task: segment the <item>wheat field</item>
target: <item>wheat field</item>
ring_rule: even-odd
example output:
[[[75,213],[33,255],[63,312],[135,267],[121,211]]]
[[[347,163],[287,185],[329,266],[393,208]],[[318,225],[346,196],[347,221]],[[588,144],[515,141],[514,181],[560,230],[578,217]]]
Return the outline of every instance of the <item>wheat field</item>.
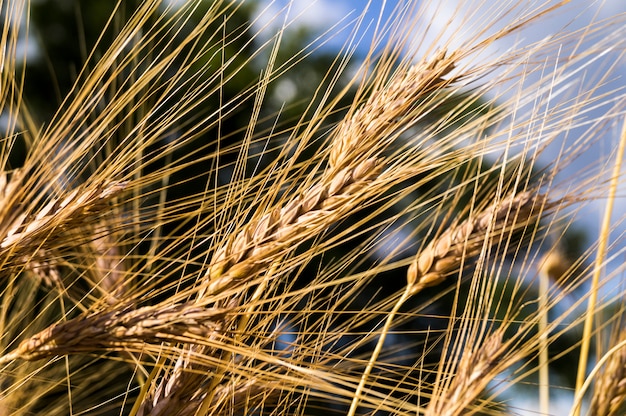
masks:
[[[421,17],[438,2],[401,1],[377,21],[356,13],[293,53],[287,52],[293,31],[283,8],[266,24],[240,18],[251,2],[214,0],[116,2],[95,45],[84,45],[84,59],[73,75],[72,86],[49,114],[36,110],[24,44],[35,5],[26,0],[0,0],[3,24],[0,34],[0,129],[0,415],[559,415],[623,415],[626,408],[625,249],[623,230],[626,92],[615,71],[626,53],[626,16],[598,19],[579,29],[557,28],[549,37],[528,43],[518,42],[520,33],[546,23],[563,8],[584,10],[585,2],[466,2],[459,26],[440,34]],[[347,40],[326,62],[319,80],[302,70],[340,30]],[[600,229],[572,250],[575,231],[590,207],[599,207]],[[281,102],[277,91],[296,78],[309,93]],[[603,145],[602,157],[568,174],[591,147]],[[363,29],[373,35],[363,55]],[[513,48],[496,49],[502,39],[512,40]]]

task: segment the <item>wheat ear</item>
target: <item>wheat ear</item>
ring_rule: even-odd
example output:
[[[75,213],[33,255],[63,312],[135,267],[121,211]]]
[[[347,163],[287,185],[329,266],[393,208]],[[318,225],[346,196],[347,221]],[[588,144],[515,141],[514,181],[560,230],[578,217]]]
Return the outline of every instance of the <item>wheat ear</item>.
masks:
[[[65,291],[64,284],[57,262],[52,259],[53,255],[44,249],[39,249],[33,256],[24,256],[20,261],[26,265],[26,269],[30,271],[43,285],[49,288]]]
[[[87,235],[93,235],[93,240],[85,245],[85,250],[76,254],[92,264],[88,271],[94,274],[86,279],[89,284],[88,291],[94,290],[97,295],[102,297],[107,304],[116,305],[126,294],[130,282],[125,279],[126,275],[118,248],[113,244],[111,235],[103,225],[92,230],[92,227],[84,227]],[[42,248],[27,256],[23,256],[20,261],[31,274],[46,287],[69,295],[73,299],[78,300],[88,295],[85,290],[77,289],[77,285],[63,279],[61,268],[63,254],[56,249],[46,249]]]
[[[451,274],[458,270],[465,257],[478,254],[486,239],[492,240],[495,236],[518,229],[524,228],[538,216],[543,206],[544,196],[527,192],[522,192],[489,206],[482,212],[443,232],[443,234],[428,244],[424,249],[420,251],[411,264],[407,273],[408,284],[412,287],[411,294],[415,294],[427,287],[433,286],[442,282]]]
[[[590,410],[591,415],[617,416],[626,402],[626,347],[622,347],[616,354],[612,355],[606,363],[604,370],[601,374],[594,387]],[[622,331],[619,341],[622,342],[626,341],[626,332]]]
[[[208,298],[242,281],[247,281],[256,273],[267,268],[279,256],[305,239],[320,233],[333,223],[355,208],[363,189],[376,177],[383,167],[378,159],[367,159],[359,164],[353,169],[346,168],[330,177],[326,176],[317,184],[308,189],[283,207],[275,209],[248,224],[215,253],[206,283],[205,290],[199,293],[199,300]],[[170,387],[158,386],[160,394],[152,393],[152,398],[147,397],[141,407],[141,414],[162,415],[163,409],[180,408],[180,404],[186,403],[194,397],[206,397],[210,399],[202,389],[202,381],[206,379],[205,374],[182,370],[190,366],[184,353],[178,360],[185,363],[179,365],[180,369],[161,382]],[[200,346],[191,345],[189,353],[201,354],[204,349]],[[180,410],[181,415],[194,414],[197,409],[184,406],[189,412]]]
[[[412,123],[405,122],[413,117],[418,117],[424,113],[424,108],[420,109],[418,103],[432,93],[441,90],[455,81],[454,76],[447,80],[443,78],[455,68],[455,61],[454,56],[446,56],[445,50],[438,53],[429,60],[412,66],[405,71],[399,70],[385,88],[378,88],[373,91],[363,106],[358,108],[338,125],[332,138],[329,164],[331,168],[340,169],[356,160],[361,159],[370,152],[385,146],[396,137],[399,125],[405,127]],[[406,121],[398,124],[398,119]]]
[[[316,235],[347,214],[354,206],[361,189],[367,186],[379,173],[383,166],[380,160],[371,158],[359,163],[354,169],[346,168],[332,175],[328,175],[317,184],[307,189],[299,196],[289,202],[285,206],[276,208],[249,223],[238,233],[217,250],[214,254],[208,274],[207,290],[200,296],[214,295],[232,283],[252,275],[257,271],[267,268],[279,254],[288,247],[300,243],[303,239]]]
[[[101,211],[110,199],[119,195],[122,190],[126,188],[127,182],[118,182],[109,181],[74,189],[64,197],[51,200],[35,214],[23,212],[11,216],[7,215],[3,217],[12,219],[0,225],[0,252],[6,256],[6,253],[28,255],[33,247],[38,248],[44,248],[51,244],[56,233],[81,225],[87,217]],[[16,207],[19,202],[5,194],[5,202],[9,202],[9,207]],[[18,182],[20,179],[15,179],[10,182]],[[15,212],[19,212],[19,208],[15,208]]]
[[[252,379],[245,382],[239,383],[230,383],[218,386],[211,402],[215,407],[224,402],[228,402],[232,408],[242,410],[249,407],[249,403],[255,396],[262,397],[266,405],[272,402],[272,394],[267,392],[265,387],[256,380]],[[186,398],[177,402],[160,400],[173,389],[184,389],[185,386],[170,384],[166,386],[159,386],[157,393],[153,400],[152,407],[147,407],[144,403],[137,411],[136,416],[159,415],[171,415],[174,408],[177,415],[191,415],[196,414],[199,407],[206,394],[205,392],[200,392],[190,398]],[[174,371],[177,372],[183,371],[183,367],[181,366]],[[180,378],[173,378],[172,380],[180,381]],[[176,365],[181,365],[183,361],[179,361]]]
[[[134,309],[134,305],[114,311],[98,313],[51,326],[21,343],[16,350],[0,358],[0,364],[17,359],[34,360],[60,355],[135,346],[139,348],[146,343],[159,343],[165,341],[201,342],[222,329],[222,323],[228,317],[229,309],[203,307],[191,302],[168,306],[150,306]]]
[[[366,186],[378,173],[382,167],[378,160],[368,159],[361,163],[353,170],[345,169],[335,175],[328,181],[322,181],[291,201],[282,208],[277,208],[261,216],[258,220],[249,222],[242,231],[232,238],[214,254],[212,265],[205,279],[204,289],[199,293],[198,302],[202,302],[242,281],[247,281],[256,273],[267,268],[276,257],[305,238],[315,235],[346,214],[347,209],[353,209],[358,198],[359,190]],[[203,382],[206,378],[205,372],[193,372],[187,356],[207,353],[204,347],[191,343],[190,349],[179,357],[174,371],[162,380],[145,398],[138,413],[155,416],[167,414],[167,409],[177,408],[180,415],[194,414],[204,401],[212,398],[204,391]]]
[[[426,416],[454,416],[463,414],[482,391],[491,379],[490,375],[499,361],[504,351],[502,347],[503,330],[498,330],[488,336],[482,346],[468,352],[464,353],[458,365],[456,374],[446,390],[432,398],[427,408]]]

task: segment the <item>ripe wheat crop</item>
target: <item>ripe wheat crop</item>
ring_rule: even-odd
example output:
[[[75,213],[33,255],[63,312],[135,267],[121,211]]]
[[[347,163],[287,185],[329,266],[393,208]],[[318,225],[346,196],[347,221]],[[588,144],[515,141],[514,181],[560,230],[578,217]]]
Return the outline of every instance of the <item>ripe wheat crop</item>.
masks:
[[[626,94],[614,72],[626,49],[625,15],[591,22],[581,30],[560,29],[538,42],[522,43],[516,39],[563,9],[585,6],[566,2],[475,2],[445,36],[424,22],[425,10],[438,2],[403,1],[377,22],[357,14],[294,52],[284,53],[293,35],[287,7],[263,27],[251,20],[249,2],[216,0],[118,2],[94,45],[84,45],[84,58],[53,114],[48,115],[32,98],[25,48],[32,5],[26,0],[0,0],[3,24],[0,34],[0,128],[0,415],[372,415],[561,414],[565,396],[570,414],[620,415],[626,407],[626,356],[623,273],[624,239],[610,230],[623,222]],[[578,252],[566,249],[583,211],[591,205],[602,206],[602,228]],[[349,34],[311,88],[302,69],[340,29]],[[601,141],[606,155],[568,178],[561,174]],[[279,89],[296,79],[302,95],[276,103]],[[357,52],[363,31],[373,34],[368,53]],[[498,50],[504,39],[514,39],[514,48]],[[525,410],[517,396],[538,404]]]

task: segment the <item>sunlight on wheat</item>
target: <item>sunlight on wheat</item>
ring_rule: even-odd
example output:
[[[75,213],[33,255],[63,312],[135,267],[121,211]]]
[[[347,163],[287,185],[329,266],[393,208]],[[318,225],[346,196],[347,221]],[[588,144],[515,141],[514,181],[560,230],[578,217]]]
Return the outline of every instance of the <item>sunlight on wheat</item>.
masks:
[[[400,2],[373,23],[366,13],[350,15],[296,52],[286,54],[300,7],[270,7],[254,21],[245,1],[143,1],[133,8],[121,1],[117,5],[54,114],[46,118],[28,99],[25,42],[32,4],[25,0],[2,1],[0,108],[3,134],[0,156],[0,415],[57,414],[149,415],[422,414],[427,415],[528,414],[512,396],[541,398],[543,408],[555,413],[557,397],[564,391],[570,411],[614,416],[624,409],[624,235],[609,234],[611,227],[622,227],[623,197],[623,133],[617,147],[610,136],[625,123],[626,94],[614,71],[626,45],[624,16],[589,22],[577,29],[557,28],[547,37],[521,42],[521,32],[546,23],[569,2],[479,2],[456,7],[448,25],[442,25],[438,12],[445,2]],[[590,206],[608,206],[603,231],[576,252],[566,247]],[[311,86],[305,67],[341,33],[347,40]],[[590,147],[607,142],[606,158],[580,165]],[[569,379],[571,367],[580,366],[577,386]],[[309,93],[298,97],[295,80]],[[586,362],[605,366],[589,373]],[[362,55],[364,33],[372,37]]]

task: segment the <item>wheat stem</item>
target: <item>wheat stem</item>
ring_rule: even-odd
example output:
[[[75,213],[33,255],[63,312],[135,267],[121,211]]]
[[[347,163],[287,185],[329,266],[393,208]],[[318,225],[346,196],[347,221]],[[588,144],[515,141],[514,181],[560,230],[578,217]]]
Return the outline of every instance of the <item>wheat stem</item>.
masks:
[[[549,290],[549,276],[545,271],[541,270],[539,274],[539,311],[540,317],[538,326],[539,338],[538,342],[539,354],[539,406],[541,415],[549,415],[550,392],[549,375],[549,344],[548,339],[549,335],[548,326],[548,320],[549,304],[548,300]]]

